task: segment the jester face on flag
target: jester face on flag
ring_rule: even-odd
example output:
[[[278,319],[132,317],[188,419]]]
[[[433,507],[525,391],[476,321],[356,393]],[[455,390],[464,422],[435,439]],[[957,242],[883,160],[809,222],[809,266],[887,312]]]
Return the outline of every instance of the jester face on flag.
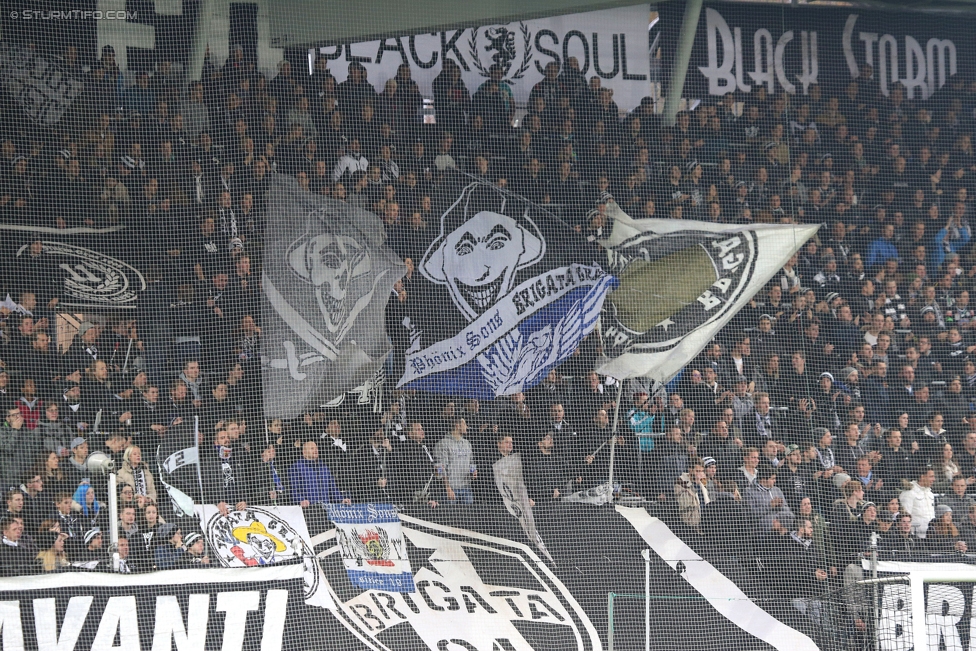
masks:
[[[397,368],[402,374],[398,386],[435,392],[461,392],[469,397],[486,398],[522,392],[540,382],[549,370],[569,357],[581,341],[596,325],[605,296],[615,281],[600,264],[601,250],[551,215],[529,201],[486,183],[459,178],[459,187],[448,194],[435,235],[417,266],[421,278],[415,281],[419,307],[409,315],[410,345],[405,351],[397,351]]]

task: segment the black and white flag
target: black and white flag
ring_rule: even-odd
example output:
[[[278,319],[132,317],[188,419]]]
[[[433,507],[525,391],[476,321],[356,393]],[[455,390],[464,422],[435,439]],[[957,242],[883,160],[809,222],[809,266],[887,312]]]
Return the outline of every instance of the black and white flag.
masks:
[[[529,539],[550,561],[554,561],[536,527],[530,501],[524,479],[521,458],[519,452],[502,457],[493,463],[493,473],[496,485],[502,497],[507,510],[517,519]]]
[[[606,247],[610,270],[619,280],[619,285],[606,301],[600,324],[606,361],[597,371],[615,378],[650,377],[664,384],[673,378],[752,298],[818,229],[816,225],[732,225],[669,219],[631,219],[612,200],[607,206],[607,214],[614,224],[611,235],[600,243]]]
[[[199,500],[200,490],[199,442],[198,428],[199,418],[193,421],[172,425],[168,428],[156,451],[157,469],[157,476],[167,492],[172,508],[171,515],[180,518],[194,515],[194,503]],[[167,518],[171,517],[168,510],[164,513],[161,505],[161,514]]]
[[[270,187],[268,223],[275,225],[269,232],[264,261],[262,292],[264,296],[262,355],[265,413],[272,418],[292,418],[301,415],[309,405],[321,405],[369,381],[380,367],[391,346],[384,325],[384,310],[395,282],[403,275],[405,266],[386,244],[382,222],[374,215],[341,202],[307,192],[293,178],[278,174]]]
[[[493,185],[459,175],[439,197],[440,222],[431,224],[410,290],[420,299],[408,304],[409,347],[396,351],[393,367],[400,376],[398,387],[484,399],[526,391],[543,380],[549,370],[567,360],[597,324],[603,302],[615,279],[604,270],[605,252],[539,206]]]
[[[39,55],[32,50],[3,42],[0,46],[0,82],[6,91],[23,109],[32,120],[42,126],[52,126],[58,123],[72,105],[84,92],[84,81],[75,77],[66,71],[55,61]]]

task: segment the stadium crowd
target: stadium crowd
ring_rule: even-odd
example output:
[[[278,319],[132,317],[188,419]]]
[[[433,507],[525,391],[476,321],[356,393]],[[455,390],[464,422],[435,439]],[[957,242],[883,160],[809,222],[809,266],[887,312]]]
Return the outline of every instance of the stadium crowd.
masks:
[[[742,568],[770,567],[788,578],[776,584],[804,608],[829,585],[856,579],[859,556],[877,539],[879,554],[897,558],[960,557],[976,549],[976,319],[969,292],[976,280],[970,222],[976,161],[971,137],[976,86],[954,78],[924,105],[913,105],[899,85],[884,97],[869,66],[850,84],[811,86],[807,95],[730,95],[679,114],[675,127],[664,127],[650,99],[623,115],[596,75],[587,80],[574,59],[548,65],[521,115],[499,67],[473,94],[450,59],[433,84],[436,123],[424,123],[422,96],[405,65],[377,91],[358,62],[338,84],[322,58],[309,76],[283,62],[273,79],[257,73],[238,47],[221,67],[206,62],[203,81],[183,84],[168,61],[125,77],[108,45],[90,70],[83,70],[73,47],[62,53],[61,66],[86,82],[85,94],[54,130],[25,128],[13,99],[4,98],[0,214],[4,223],[58,228],[125,226],[134,256],[150,281],[135,315],[91,313],[68,338],[56,331],[64,270],[50,264],[41,239],[25,238],[25,254],[2,260],[0,484],[6,492],[0,563],[3,573],[107,568],[107,482],[92,462],[111,457],[119,471],[123,572],[210,564],[202,533],[160,515],[170,509],[154,457],[168,431],[199,418],[201,500],[225,511],[254,503],[305,506],[312,526],[324,519],[321,503],[379,501],[429,509],[501,500],[489,474],[498,456],[521,452],[528,488],[541,517],[567,496],[582,495],[608,478],[616,381],[593,373],[600,346],[594,334],[536,389],[491,402],[388,391],[378,412],[357,405],[313,411],[294,422],[266,421],[261,412],[259,283],[266,190],[272,174],[294,175],[306,190],[374,211],[409,271],[389,299],[387,325],[395,343],[403,316],[418,308],[411,289],[414,264],[436,233],[435,196],[442,173],[456,168],[540,202],[587,237],[600,237],[613,228],[604,209],[610,195],[629,215],[735,223],[819,223],[825,226],[667,389],[629,381],[624,388],[615,472],[620,492],[642,495],[694,548],[720,550]]]

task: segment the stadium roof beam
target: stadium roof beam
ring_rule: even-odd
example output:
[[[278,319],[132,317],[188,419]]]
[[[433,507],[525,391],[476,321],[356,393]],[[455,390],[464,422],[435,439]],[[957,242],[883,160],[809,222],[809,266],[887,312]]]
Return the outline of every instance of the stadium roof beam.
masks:
[[[454,0],[374,0],[368,3],[353,3],[313,0],[287,0],[274,3],[270,20],[274,47],[324,45],[372,40],[390,36],[426,33],[477,26],[505,23],[522,20],[641,4],[632,0],[534,0],[530,3],[520,0],[487,0],[483,2],[458,2]],[[661,0],[651,0],[652,5]]]

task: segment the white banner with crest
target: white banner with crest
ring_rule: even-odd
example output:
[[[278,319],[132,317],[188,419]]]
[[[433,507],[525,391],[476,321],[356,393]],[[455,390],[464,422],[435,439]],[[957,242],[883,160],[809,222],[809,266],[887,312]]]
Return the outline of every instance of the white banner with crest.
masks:
[[[499,63],[519,105],[526,103],[533,86],[542,80],[545,66],[552,61],[560,64],[569,57],[576,57],[581,72],[588,78],[599,76],[603,87],[613,89],[613,99],[621,110],[632,110],[649,91],[649,65],[648,44],[649,4],[634,6],[493,25],[406,36],[402,36],[351,44],[327,46],[309,51],[310,71],[317,57],[329,58],[329,67],[338,82],[346,80],[348,63],[359,62],[366,67],[368,79],[380,93],[387,80],[393,78],[401,64],[410,64],[412,76],[424,97],[432,97],[432,82],[441,71],[444,57],[452,59],[460,66],[464,83],[472,96],[487,79],[489,66]]]

